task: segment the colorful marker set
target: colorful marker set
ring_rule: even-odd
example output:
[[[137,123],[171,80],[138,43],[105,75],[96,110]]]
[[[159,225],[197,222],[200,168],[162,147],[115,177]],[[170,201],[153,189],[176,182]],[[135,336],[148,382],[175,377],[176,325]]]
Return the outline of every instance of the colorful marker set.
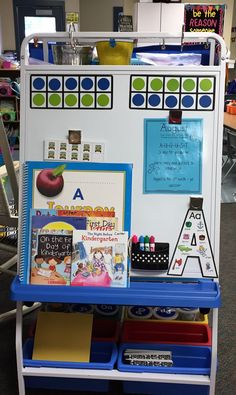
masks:
[[[151,235],[150,237],[146,235],[147,236],[140,235],[142,236],[133,235],[132,238],[132,244],[138,244],[139,242],[139,249],[140,251],[153,252],[155,251],[155,237]]]
[[[155,242],[155,238],[153,235],[149,236],[145,236],[141,235],[138,237],[137,235],[133,235],[131,239],[131,268],[136,270],[158,270],[165,271],[168,269],[169,255],[169,243],[163,243]]]

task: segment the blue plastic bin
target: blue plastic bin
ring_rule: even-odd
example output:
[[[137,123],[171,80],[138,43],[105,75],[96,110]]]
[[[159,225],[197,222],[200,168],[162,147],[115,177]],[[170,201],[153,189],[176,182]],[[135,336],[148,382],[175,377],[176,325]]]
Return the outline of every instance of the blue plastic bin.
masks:
[[[211,348],[202,346],[188,346],[168,344],[139,344],[129,343],[121,345],[119,352],[118,359],[118,370],[122,371],[131,372],[143,372],[158,373],[181,374],[191,374],[208,375],[210,374],[211,356]],[[145,366],[135,366],[123,363],[123,351],[128,348],[155,350],[169,351],[172,352],[173,367],[165,367],[161,366],[157,367]]]
[[[201,385],[196,385],[174,384],[157,383],[145,382],[133,382],[126,381],[128,382],[123,382],[123,392],[126,393],[136,394],[155,395],[209,395],[209,386]]]
[[[110,389],[110,380],[84,379],[72,379],[68,378],[42,377],[30,377],[26,376],[25,379],[25,384],[27,388],[36,388],[53,390],[76,391],[102,392],[108,392]]]
[[[33,360],[32,357],[34,339],[29,337],[26,341],[23,347],[23,362],[24,366],[39,367],[69,368],[82,369],[101,369],[110,370],[114,368],[114,365],[117,359],[117,348],[115,343],[105,342],[95,342],[95,341],[91,343],[90,362],[71,362],[57,361],[37,360]]]

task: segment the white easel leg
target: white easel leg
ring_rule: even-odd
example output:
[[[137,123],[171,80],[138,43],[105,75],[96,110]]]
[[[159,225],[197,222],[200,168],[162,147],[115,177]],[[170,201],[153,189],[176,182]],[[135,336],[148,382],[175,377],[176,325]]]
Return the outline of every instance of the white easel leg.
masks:
[[[23,373],[22,374],[23,366],[23,362],[22,341],[22,327],[23,323],[22,316],[23,316],[22,311],[22,302],[17,302],[16,307],[16,353],[17,367],[18,383],[19,395],[25,395],[25,387]]]
[[[210,391],[209,395],[215,395],[216,374],[217,368],[217,350],[218,330],[218,309],[214,307],[213,311],[212,322],[212,354],[211,363],[210,382],[211,382],[210,387]]]

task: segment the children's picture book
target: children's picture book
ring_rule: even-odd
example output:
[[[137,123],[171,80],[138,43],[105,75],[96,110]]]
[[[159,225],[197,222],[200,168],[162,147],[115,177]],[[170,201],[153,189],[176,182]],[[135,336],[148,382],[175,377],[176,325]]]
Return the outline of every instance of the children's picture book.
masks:
[[[31,219],[31,223],[32,229],[37,228],[37,229],[41,228],[59,230],[72,230],[77,229],[86,230],[87,224],[87,218],[85,217],[77,217],[63,216],[63,217],[56,215],[52,215],[48,214],[50,215],[32,215]]]
[[[31,261],[30,284],[45,285],[70,285],[72,251],[72,242],[73,230],[56,230],[44,228],[38,229],[32,227],[31,250]]]
[[[90,210],[84,211],[86,210],[81,211],[75,210],[57,210],[57,215],[64,216],[79,216],[84,217],[82,216],[89,217],[115,217],[115,212],[113,209],[112,211],[104,210],[100,208],[101,209],[95,210]]]
[[[116,217],[88,217],[87,220],[87,230],[92,231],[113,231],[118,229],[118,222]]]
[[[22,208],[22,218],[20,222],[20,280],[24,283],[29,283],[29,277],[29,240],[30,228],[30,209],[40,210],[55,210],[54,215],[59,210],[66,210],[104,212],[115,212],[116,223],[118,231],[130,231],[132,164],[108,163],[81,163],[63,162],[28,161],[23,165]],[[106,218],[110,218],[109,214]]]
[[[100,215],[96,216],[96,211],[91,212],[71,210],[53,210],[41,209],[39,210],[31,209],[31,215],[36,217],[34,221],[40,223],[47,221],[48,220],[39,220],[37,217],[48,216],[54,216],[53,224],[58,221],[59,223],[63,222],[66,217],[66,219],[73,218],[82,218],[79,220],[77,220],[79,226],[76,226],[75,229],[99,230],[104,231],[112,231],[118,229],[118,221],[116,217],[112,216]],[[50,224],[51,228],[55,225],[51,225]],[[58,229],[58,223],[57,226]]]
[[[115,287],[128,287],[128,232],[122,232],[116,231],[110,232],[74,230],[73,233],[73,248],[72,257],[71,280],[71,286],[92,286]]]
[[[31,244],[31,249],[29,252],[29,259],[31,262],[30,284],[59,284],[70,285],[71,255],[71,241],[65,237],[59,238],[60,234],[62,237],[66,231],[72,231],[75,229],[86,229],[87,223],[87,219],[84,217],[61,217],[53,214],[50,210],[43,215],[31,215],[35,214],[35,210],[31,208],[30,229],[29,239]],[[49,267],[53,265],[59,267],[59,271],[50,271]],[[42,243],[44,236],[46,241]],[[61,277],[59,281],[59,272]]]

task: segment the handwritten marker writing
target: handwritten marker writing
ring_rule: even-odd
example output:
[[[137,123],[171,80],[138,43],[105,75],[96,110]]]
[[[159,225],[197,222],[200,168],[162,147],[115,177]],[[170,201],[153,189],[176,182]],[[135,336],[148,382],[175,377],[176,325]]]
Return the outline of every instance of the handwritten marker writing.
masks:
[[[141,236],[139,238],[139,249],[142,251],[144,251],[144,238],[145,237]]]
[[[150,237],[146,236],[144,238],[144,251],[150,251],[149,238]]]
[[[155,237],[154,236],[150,236],[149,243],[150,241],[150,251],[154,252],[155,250]]]

